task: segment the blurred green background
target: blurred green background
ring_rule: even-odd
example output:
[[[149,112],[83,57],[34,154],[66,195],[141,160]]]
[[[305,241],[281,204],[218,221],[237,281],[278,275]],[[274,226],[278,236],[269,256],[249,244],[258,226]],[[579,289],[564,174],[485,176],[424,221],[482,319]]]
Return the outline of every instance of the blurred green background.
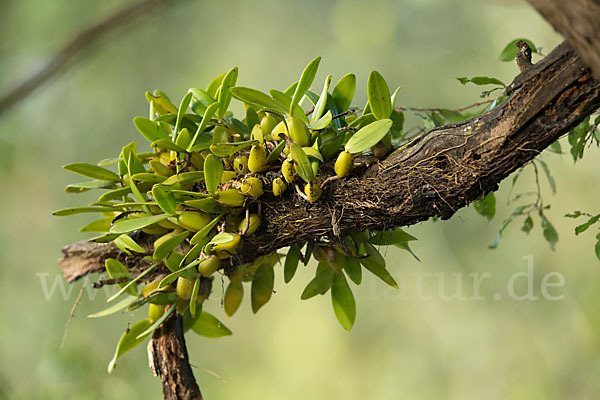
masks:
[[[134,116],[148,114],[144,91],[159,88],[178,101],[189,87],[205,87],[213,76],[239,65],[239,84],[263,89],[287,87],[315,55],[323,56],[315,87],[330,73],[335,81],[349,71],[358,76],[357,106],[365,103],[366,79],[371,68],[381,71],[391,87],[405,86],[398,99],[403,106],[452,108],[478,101],[481,88],[459,85],[456,76],[492,75],[509,83],[518,71],[514,65],[496,60],[504,45],[516,37],[528,37],[548,52],[562,40],[524,1],[437,0],[239,1],[186,1],[164,9],[129,29],[111,34],[102,44],[91,47],[76,66],[0,117],[0,180],[1,184],[0,267],[0,399],[161,398],[160,382],[150,374],[143,345],[121,359],[113,375],[107,375],[106,366],[123,329],[146,313],[120,315],[102,320],[87,320],[85,316],[104,307],[104,292],[83,296],[63,348],[59,348],[68,316],[82,283],[75,284],[65,299],[58,286],[48,300],[41,281],[62,283],[57,262],[61,247],[82,238],[77,229],[90,220],[86,215],[60,219],[50,215],[52,210],[91,201],[93,196],[65,194],[63,187],[79,178],[60,169],[62,164],[114,157],[126,142],[141,139],[131,122]],[[553,205],[547,214],[561,235],[554,253],[542,237],[538,222],[529,237],[519,231],[519,223],[511,224],[497,251],[486,248],[513,207],[507,205],[509,181],[500,186],[497,216],[490,224],[471,208],[460,211],[451,221],[421,224],[408,230],[420,239],[412,246],[423,262],[418,263],[407,253],[388,249],[385,258],[402,288],[395,292],[370,275],[355,291],[359,311],[354,329],[348,334],[337,324],[328,296],[300,302],[300,292],[312,276],[314,264],[301,271],[292,284],[285,286],[280,272],[276,279],[276,296],[255,316],[247,303],[229,320],[220,309],[221,286],[217,283],[207,307],[235,332],[230,338],[208,339],[189,334],[187,341],[196,377],[206,398],[283,399],[594,399],[600,392],[600,265],[593,252],[595,231],[574,237],[575,221],[563,217],[575,209],[598,212],[597,195],[593,194],[600,177],[593,154],[574,165],[570,155],[544,154],[556,178],[559,194],[553,197],[546,182],[541,180],[545,203]],[[0,94],[36,70],[78,30],[120,8],[122,1],[0,0]],[[533,286],[537,301],[518,301],[508,297],[507,284],[514,273],[526,271],[526,256],[533,256]],[[442,295],[455,293],[458,275],[466,298],[473,296],[472,273],[491,274],[480,286],[481,300],[447,299]],[[560,301],[546,300],[539,289],[543,278],[552,271],[561,273],[566,285],[549,289]],[[529,170],[521,178],[517,192],[534,189],[534,177]],[[432,298],[418,297],[416,272],[442,274],[422,279],[422,292]],[[517,294],[528,290],[524,277],[517,280]]]

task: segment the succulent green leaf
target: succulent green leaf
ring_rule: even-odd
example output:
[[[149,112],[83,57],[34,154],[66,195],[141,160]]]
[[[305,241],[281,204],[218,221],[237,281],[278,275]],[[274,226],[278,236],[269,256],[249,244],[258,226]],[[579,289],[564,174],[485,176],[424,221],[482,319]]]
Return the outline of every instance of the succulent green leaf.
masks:
[[[136,282],[155,269],[158,264],[154,263],[156,264],[153,264],[140,274],[128,282],[116,293],[109,298],[107,299],[107,303],[112,301],[120,296],[124,293],[126,292],[130,293],[130,287],[134,287],[138,288]]]
[[[183,98],[180,104],[177,115],[176,123],[173,132],[173,142],[175,142],[179,134],[181,128],[181,124],[187,110],[191,101],[193,94],[192,92],[187,92]]]
[[[299,176],[308,183],[314,179],[314,173],[307,155],[298,144],[292,143],[290,150],[291,157],[295,162],[297,171]]]
[[[269,154],[267,158],[267,164],[269,164],[275,162],[279,157],[285,146],[286,142],[282,139],[275,148]]]
[[[105,267],[108,273],[111,278],[116,280],[123,279],[131,279],[131,274],[127,269],[121,262],[117,260],[112,258],[108,258],[105,262]],[[134,296],[137,295],[137,285],[133,284],[127,288],[126,292],[129,294]],[[121,289],[127,285],[127,282],[121,282],[117,284]]]
[[[218,91],[227,72],[223,72],[214,78],[207,87],[206,91],[211,97],[216,99],[217,97]]]
[[[143,341],[144,338],[137,339],[138,335],[152,325],[152,322],[147,318],[140,321],[129,327],[119,340],[115,353],[113,357],[108,366],[108,373],[110,374],[115,368],[117,359],[130,350],[134,348]]]
[[[93,164],[85,163],[74,163],[63,166],[63,169],[73,172],[86,177],[98,180],[105,181],[120,181],[121,177],[113,172],[107,169]]]
[[[331,111],[326,111],[328,112],[319,119],[313,122],[308,125],[308,128],[312,130],[320,130],[324,129],[328,127],[332,121],[332,116]]]
[[[318,150],[312,147],[301,147],[302,151],[309,157],[315,158],[316,159],[322,162],[324,161],[322,156]]]
[[[295,274],[299,263],[300,255],[300,246],[297,244],[293,244],[289,249],[287,254],[285,258],[284,269],[284,279],[285,283],[289,283]]]
[[[390,231],[380,232],[376,232],[369,240],[369,242],[377,246],[384,246],[393,245],[404,242],[417,240],[414,236],[410,235],[400,228]]]
[[[223,212],[223,208],[215,199],[211,198],[204,198],[202,199],[188,200],[183,203],[186,205],[192,207],[211,214]]]
[[[98,199],[99,202],[106,202],[112,200],[118,199],[122,199],[122,198],[132,192],[130,187],[122,187],[124,188],[120,188],[112,190],[101,195]]]
[[[79,229],[79,232],[93,232],[106,233],[109,231],[113,217],[106,217],[93,221]]]
[[[347,74],[340,79],[334,88],[331,95],[333,98],[337,108],[339,112],[343,112],[347,110],[350,106],[352,102],[355,91],[356,85],[356,76],[353,74]]]
[[[269,92],[274,99],[285,107],[286,110],[292,108],[291,103],[292,105],[292,98],[283,92],[273,89],[269,91]],[[300,105],[296,104],[293,106],[293,110],[290,114],[296,117],[301,119],[308,124],[308,118],[303,110]]]
[[[395,280],[387,270],[385,266],[385,261],[377,249],[370,243],[367,242],[363,244],[367,256],[359,259],[360,263],[367,269],[386,283],[394,288],[398,289],[398,286]]]
[[[333,276],[335,272],[327,263],[321,262],[320,261],[315,278],[313,278],[305,288],[301,295],[301,299],[304,300],[310,299],[318,294],[324,294],[330,289],[333,282]]]
[[[89,207],[75,207],[62,209],[54,211],[51,215],[58,216],[66,216],[83,213],[104,212],[112,212],[116,210],[112,207],[94,206]]]
[[[200,262],[204,261],[203,257],[192,262],[180,269],[171,273],[161,280],[159,284],[159,288],[163,288],[169,285],[175,281],[183,274],[194,269]]]
[[[150,326],[145,330],[143,332],[139,333],[136,339],[143,340],[145,336],[146,336],[151,333],[161,325],[168,317],[175,312],[176,308],[177,307],[170,307],[167,311]]]
[[[201,133],[207,128],[208,124],[215,113],[219,107],[219,103],[215,102],[208,106],[204,114],[203,118],[187,148],[187,151],[191,151]]]
[[[146,227],[166,219],[170,215],[163,214],[159,215],[155,215],[144,217],[131,219],[127,219],[121,220],[117,222],[111,227],[110,232],[119,234],[132,232]]]
[[[355,284],[359,285],[362,280],[362,271],[360,263],[357,259],[349,256],[345,257],[344,270],[348,276]]]
[[[372,71],[369,76],[367,86],[367,92],[370,109],[375,118],[379,120],[389,119],[392,111],[392,106],[389,88],[384,79],[378,71]]]
[[[343,273],[340,271],[334,275],[331,290],[331,296],[334,312],[340,324],[344,329],[349,330],[351,329],[354,323],[356,315],[356,305],[354,297]]]
[[[493,84],[491,85],[505,86],[503,82],[496,78],[490,77],[485,77],[482,76],[478,77],[469,78],[465,77],[461,77],[455,78],[464,85],[470,82],[474,84],[479,86],[488,85]]]
[[[215,317],[211,314],[205,311],[202,311],[201,315],[194,324],[192,328],[194,332],[202,336],[210,338],[217,338],[230,335],[232,334],[231,330],[227,327]]]
[[[230,92],[230,88],[234,86],[237,80],[238,74],[238,68],[234,67],[225,75],[220,86],[218,98],[219,107],[217,113],[218,118],[222,119],[229,106],[232,96]]]
[[[398,94],[402,88],[403,87],[398,87],[394,92],[391,97],[391,103],[392,109],[394,109]]]
[[[306,93],[310,88],[313,82],[317,72],[321,57],[319,56],[309,63],[303,72],[296,88],[292,97],[292,101],[289,109],[289,113],[293,115],[293,109],[294,105],[298,104],[300,100]]]
[[[319,120],[323,114],[325,110],[327,102],[328,93],[331,82],[332,76],[328,75],[325,81],[324,86],[318,101],[315,106],[312,114],[311,115],[310,123],[313,124]],[[313,129],[318,129],[316,128],[310,128]]]
[[[389,131],[392,125],[392,120],[388,119],[383,119],[374,122],[362,128],[351,137],[345,146],[345,150],[350,153],[360,153],[370,148],[379,142]]]
[[[157,148],[174,151],[178,153],[184,153],[186,150],[178,146],[173,142],[169,140],[160,139],[153,142],[152,141],[151,147],[153,148]]]
[[[275,110],[281,113],[288,113],[285,107],[268,95],[262,92],[255,89],[244,87],[238,87],[240,86],[230,88],[230,91],[233,96],[239,100],[254,106],[258,107],[260,109],[264,108],[271,109]]]
[[[136,181],[139,182],[162,183],[166,179],[166,177],[159,175],[151,173],[143,172],[145,173],[140,173],[134,174],[131,178]]]
[[[496,208],[496,201],[495,196],[493,192],[489,192],[483,199],[475,201],[473,204],[476,211],[481,215],[485,217],[490,221],[492,220],[495,214]]]
[[[216,194],[219,183],[220,183],[223,171],[223,164],[221,160],[217,157],[209,153],[204,162],[204,177],[206,185],[207,190],[210,194],[214,196]]]
[[[261,264],[256,271],[252,280],[251,297],[252,311],[255,313],[270,300],[273,291],[274,281],[274,270],[272,265],[266,264]]]
[[[201,280],[199,276],[195,281],[194,284],[191,297],[190,296],[189,310],[192,317],[195,317],[198,300],[200,286]]]
[[[130,251],[133,251],[142,254],[146,253],[146,249],[143,248],[128,235],[126,234],[122,234],[117,237],[113,241],[116,246],[127,254],[131,254]]]
[[[167,131],[158,123],[152,120],[142,117],[135,117],[133,121],[136,128],[149,142],[153,142],[161,139],[170,141],[171,138]]]
[[[258,144],[258,140],[250,140],[246,141],[231,143],[223,143],[213,144],[210,146],[210,150],[215,156],[222,157],[229,157],[239,151],[250,147],[255,144]]]
[[[176,201],[170,189],[167,187],[159,185],[155,185],[152,189],[152,195],[157,204],[165,213],[173,215],[176,213]]]
[[[220,214],[200,230],[194,234],[190,241],[190,245],[194,245],[198,243],[204,239],[216,225],[221,219],[222,215],[223,214]],[[228,242],[234,239],[232,236]]]
[[[130,306],[135,302],[139,300],[137,296],[126,296],[123,300],[103,310],[93,314],[88,315],[87,318],[99,318],[114,314]]]

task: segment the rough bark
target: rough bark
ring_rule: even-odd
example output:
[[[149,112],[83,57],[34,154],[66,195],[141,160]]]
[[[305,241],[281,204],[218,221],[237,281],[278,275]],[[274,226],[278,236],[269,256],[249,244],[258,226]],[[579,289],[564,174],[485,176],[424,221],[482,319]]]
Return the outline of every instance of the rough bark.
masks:
[[[152,338],[148,344],[148,354],[150,367],[154,374],[161,379],[163,388],[163,395],[165,400],[202,400],[202,396],[199,388],[196,382],[190,365],[183,332],[182,316],[173,315],[162,324],[160,328],[155,331]]]
[[[581,57],[586,65],[591,68],[596,79],[600,80],[600,37],[600,1],[596,0],[527,0],[531,5],[538,10],[545,19],[552,24],[555,29],[564,36],[567,42]]]

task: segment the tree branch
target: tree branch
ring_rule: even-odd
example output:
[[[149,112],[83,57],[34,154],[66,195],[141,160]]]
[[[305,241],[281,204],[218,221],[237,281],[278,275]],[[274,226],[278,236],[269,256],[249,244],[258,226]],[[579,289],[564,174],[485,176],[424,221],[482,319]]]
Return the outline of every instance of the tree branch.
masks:
[[[591,68],[596,79],[600,80],[600,37],[600,2],[597,0],[570,0],[567,2],[563,0],[528,0],[529,3],[540,12],[545,19],[550,22],[557,31],[563,35],[569,44],[580,56],[586,65]]]
[[[133,22],[157,8],[173,0],[142,0],[125,7],[110,15],[105,19],[96,24],[85,29],[78,33],[73,40],[68,43],[39,71],[0,98],[0,115],[8,109],[26,98],[41,86],[53,77],[67,69],[70,65],[69,64],[77,55],[110,32]]]
[[[151,369],[155,376],[160,377],[163,387],[163,395],[165,400],[202,400],[202,396],[199,388],[196,382],[190,365],[184,337],[183,328],[182,317],[174,314],[165,321],[154,333],[152,338],[148,344],[148,355]]]
[[[312,205],[296,194],[276,198],[268,193],[259,198],[264,222],[259,231],[242,241],[242,248],[231,262],[240,264],[283,247],[323,237],[336,238],[335,232],[370,229],[382,230],[411,225],[435,216],[448,219],[459,209],[489,192],[497,189],[499,183],[512,172],[524,165],[580,122],[600,106],[600,83],[594,80],[577,55],[564,42],[541,61],[518,76],[507,88],[508,99],[489,112],[463,122],[437,128],[396,150],[380,163],[344,179],[331,181],[325,188],[322,198]],[[59,261],[67,280],[72,281],[86,273],[104,270],[103,257],[96,253],[89,253],[91,261],[77,272],[72,266],[85,260],[85,254],[70,251],[82,245],[76,244],[62,249],[66,256]],[[107,245],[88,244],[90,251],[95,248],[107,258],[112,256],[114,249]],[[333,176],[332,164],[322,165],[321,177]]]

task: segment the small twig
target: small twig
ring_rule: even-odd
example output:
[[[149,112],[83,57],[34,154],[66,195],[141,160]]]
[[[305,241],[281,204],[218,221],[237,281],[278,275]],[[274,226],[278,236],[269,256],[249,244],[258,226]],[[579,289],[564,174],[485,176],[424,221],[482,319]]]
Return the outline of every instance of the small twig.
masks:
[[[142,0],[129,5],[117,11],[98,23],[82,30],[68,43],[39,71],[0,98],[0,114],[29,96],[39,87],[55,76],[67,69],[70,63],[77,55],[111,31],[131,23],[140,17],[165,4],[173,0]]]
[[[74,316],[76,309],[80,302],[82,298],[86,284],[85,280],[84,282],[72,308],[68,319],[66,323],[64,333],[59,346],[59,349],[62,349],[66,340],[66,339],[70,325]]]

